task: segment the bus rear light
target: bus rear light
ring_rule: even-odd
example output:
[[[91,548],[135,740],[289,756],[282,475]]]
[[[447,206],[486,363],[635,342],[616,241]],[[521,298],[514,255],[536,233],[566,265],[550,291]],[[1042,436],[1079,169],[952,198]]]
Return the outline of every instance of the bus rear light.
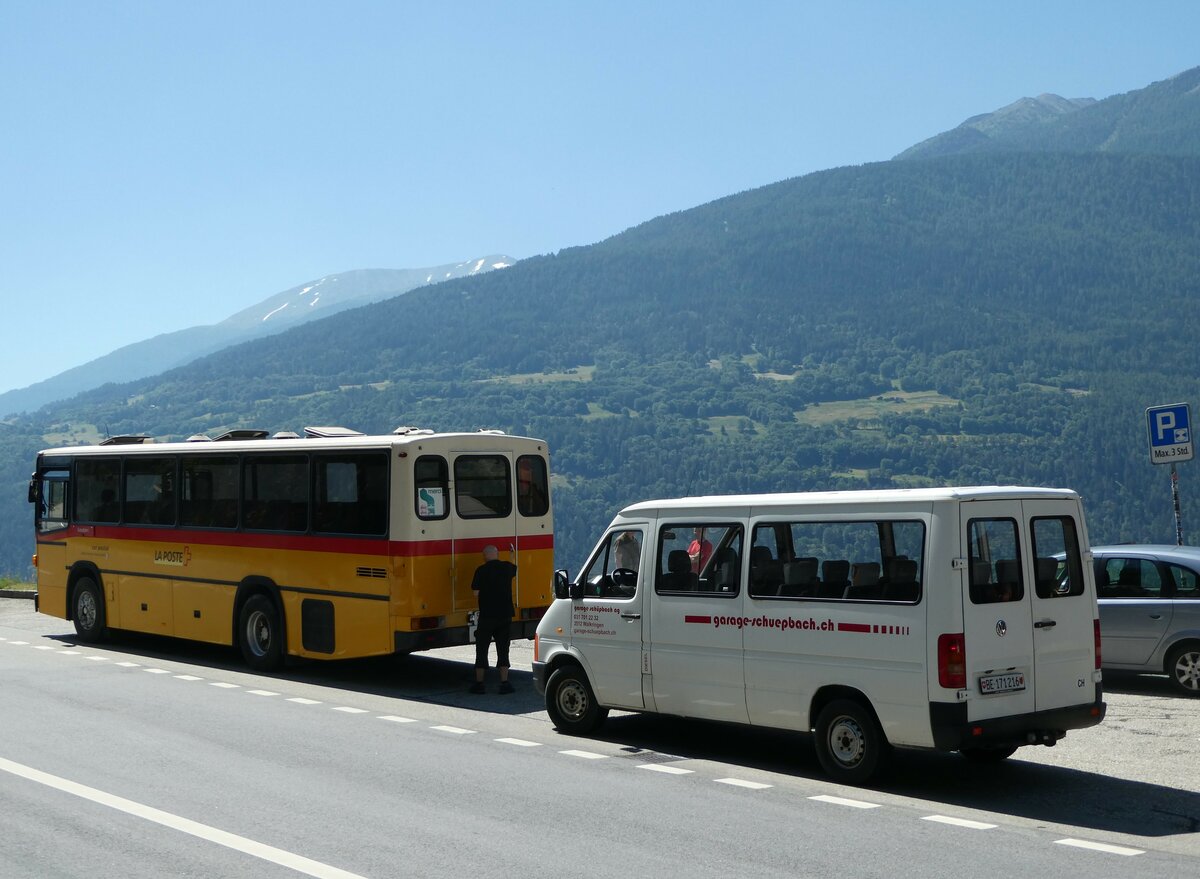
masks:
[[[939,635],[937,647],[939,686],[948,689],[965,689],[966,682],[965,637],[963,633]]]
[[[412,623],[415,630],[427,630],[439,628],[444,625],[444,618],[439,616],[413,618]]]
[[[1095,669],[1101,669],[1101,649],[1102,645],[1101,632],[1101,627],[1099,618],[1094,618],[1094,651],[1095,655],[1094,664]]]
[[[32,566],[36,569],[38,566],[38,554],[34,553],[31,558]]]

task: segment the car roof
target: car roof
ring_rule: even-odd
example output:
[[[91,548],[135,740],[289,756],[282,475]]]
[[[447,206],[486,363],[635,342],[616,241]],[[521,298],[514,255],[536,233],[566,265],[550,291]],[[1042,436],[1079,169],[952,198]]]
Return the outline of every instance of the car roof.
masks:
[[[1093,556],[1151,556],[1162,559],[1190,562],[1194,565],[1200,565],[1200,547],[1159,544],[1119,544],[1091,547]]]

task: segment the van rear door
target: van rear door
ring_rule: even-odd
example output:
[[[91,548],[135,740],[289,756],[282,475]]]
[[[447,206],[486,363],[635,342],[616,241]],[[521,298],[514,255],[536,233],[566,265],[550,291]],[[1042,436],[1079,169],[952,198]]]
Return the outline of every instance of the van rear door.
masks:
[[[1085,569],[1081,549],[1083,537],[1075,515],[1077,504],[1067,500],[1038,499],[1022,501],[1030,536],[1028,544],[1028,582],[1033,584],[1032,597],[1036,686],[1035,709],[1041,711],[1094,702],[1096,605]]]
[[[1017,500],[967,501],[959,506],[964,544],[968,549],[967,563],[963,573],[963,609],[969,721],[1031,713],[1034,709],[1038,681],[1034,642],[1034,622],[1030,590],[1025,587],[1027,562],[1022,535],[1023,510]]]

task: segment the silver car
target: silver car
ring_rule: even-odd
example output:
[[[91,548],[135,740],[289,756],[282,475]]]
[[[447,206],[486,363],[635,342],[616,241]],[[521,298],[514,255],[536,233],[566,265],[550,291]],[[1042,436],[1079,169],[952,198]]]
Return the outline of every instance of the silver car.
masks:
[[[1160,545],[1116,545],[1092,547],[1101,625],[1103,669],[1165,673],[1179,692],[1200,697],[1200,547]]]

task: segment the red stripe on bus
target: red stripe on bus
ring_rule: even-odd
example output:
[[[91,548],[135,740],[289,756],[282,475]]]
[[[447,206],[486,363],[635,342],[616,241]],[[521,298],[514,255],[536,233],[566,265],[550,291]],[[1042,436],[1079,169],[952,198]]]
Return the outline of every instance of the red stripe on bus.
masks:
[[[554,544],[553,534],[524,535],[517,537],[506,535],[453,540],[391,541],[382,539],[291,534],[199,530],[176,528],[153,528],[101,525],[84,525],[71,527],[54,535],[39,535],[38,543],[59,542],[68,538],[88,538],[104,540],[120,540],[262,549],[292,550],[341,554],[413,557],[459,554],[481,553],[485,546],[494,545],[504,554],[514,543],[518,551],[553,550]]]
[[[689,615],[685,615],[684,623],[698,623],[711,625],[712,621],[712,616]]]

